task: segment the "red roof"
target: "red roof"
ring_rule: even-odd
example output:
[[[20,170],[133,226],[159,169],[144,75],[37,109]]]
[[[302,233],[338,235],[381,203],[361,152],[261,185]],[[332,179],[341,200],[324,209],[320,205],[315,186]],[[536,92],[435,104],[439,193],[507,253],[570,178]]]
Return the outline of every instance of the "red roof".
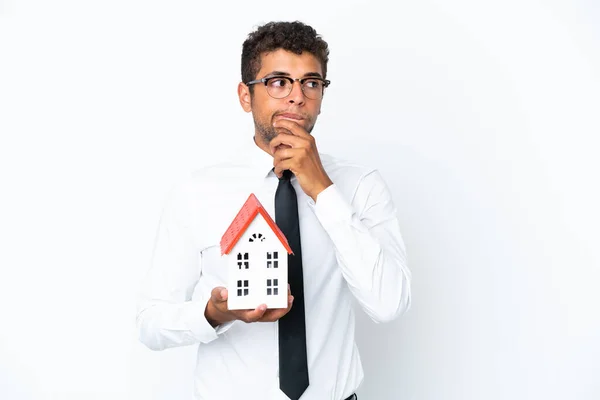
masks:
[[[293,253],[283,233],[270,216],[254,194],[250,195],[226,231],[222,238],[220,243],[221,247],[221,255],[228,254],[233,248],[255,217],[260,213],[283,245],[289,254]]]

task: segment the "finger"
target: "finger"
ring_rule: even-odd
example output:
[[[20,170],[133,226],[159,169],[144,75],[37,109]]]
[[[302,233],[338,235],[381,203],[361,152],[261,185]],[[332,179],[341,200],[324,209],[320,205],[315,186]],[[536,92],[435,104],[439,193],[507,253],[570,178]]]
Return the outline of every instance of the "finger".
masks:
[[[260,322],[273,322],[278,320],[288,313],[292,306],[294,297],[290,295],[288,297],[288,303],[286,308],[271,309],[266,312],[260,320]]]
[[[285,159],[291,158],[297,153],[294,148],[285,147],[281,147],[277,149],[276,149],[273,155],[274,161],[278,162]]]
[[[292,133],[292,135],[297,136],[303,138],[307,138],[311,136],[301,125],[296,122],[286,119],[277,119],[273,124],[274,128],[279,129],[284,129]]]
[[[301,149],[297,149],[285,148],[286,149],[281,149],[277,150],[273,156],[273,166],[276,166],[282,162],[286,160],[291,160],[297,157],[301,156],[302,152]]]
[[[228,292],[226,288],[222,287],[215,287],[211,292],[211,299],[215,304],[222,303],[226,302],[228,297]]]
[[[277,133],[279,134],[270,141],[269,146],[272,155],[274,154],[278,146],[282,145],[286,145],[290,147],[295,148],[305,145],[305,140],[300,137],[292,135],[293,134]]]
[[[267,310],[266,304],[260,304],[256,309],[247,311],[242,311],[237,313],[240,319],[248,323],[255,322],[261,319]]]
[[[274,126],[274,129],[277,134],[283,134],[291,136],[295,136],[289,129],[282,127],[278,126]]]
[[[288,282],[288,307],[286,313],[290,310],[293,304],[294,297],[291,293],[291,286]]]
[[[277,165],[274,165],[274,173],[278,176],[276,177],[281,178],[283,171],[287,170],[291,170],[296,176],[296,172],[295,163],[294,159],[286,159],[288,160],[284,160],[280,161]]]

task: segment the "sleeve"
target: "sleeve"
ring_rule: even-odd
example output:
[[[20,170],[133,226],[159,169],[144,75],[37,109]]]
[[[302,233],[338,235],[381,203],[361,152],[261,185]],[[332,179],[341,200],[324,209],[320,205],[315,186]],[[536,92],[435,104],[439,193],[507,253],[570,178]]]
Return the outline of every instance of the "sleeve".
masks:
[[[160,219],[150,267],[142,282],[137,308],[137,317],[136,322],[140,341],[152,350],[162,350],[173,347],[202,343],[207,343],[216,339],[232,325],[233,321],[215,328],[210,325],[205,316],[205,309],[211,293],[201,293],[195,300],[191,300],[197,283],[202,273],[200,251],[194,243],[190,225],[188,201],[185,195],[185,191],[174,188],[169,195]]]
[[[411,274],[407,265],[405,246],[401,235],[397,213],[392,197],[379,172],[375,170],[362,177],[350,203],[345,199],[337,186],[333,184],[318,195],[316,203],[309,201],[317,217],[333,242],[338,263],[342,273],[350,289],[362,308],[372,320],[378,323],[391,321],[409,309],[411,300]]]

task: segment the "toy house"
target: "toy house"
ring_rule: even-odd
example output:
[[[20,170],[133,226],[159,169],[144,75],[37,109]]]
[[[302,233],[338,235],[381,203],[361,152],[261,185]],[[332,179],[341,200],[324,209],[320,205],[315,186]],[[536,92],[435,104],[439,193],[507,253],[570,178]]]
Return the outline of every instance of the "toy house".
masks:
[[[227,273],[228,305],[229,310],[244,309],[253,309],[262,304],[266,304],[268,308],[287,308],[288,256],[292,251],[283,233],[273,220],[254,194],[251,194],[238,213],[221,239],[221,256],[226,257]]]

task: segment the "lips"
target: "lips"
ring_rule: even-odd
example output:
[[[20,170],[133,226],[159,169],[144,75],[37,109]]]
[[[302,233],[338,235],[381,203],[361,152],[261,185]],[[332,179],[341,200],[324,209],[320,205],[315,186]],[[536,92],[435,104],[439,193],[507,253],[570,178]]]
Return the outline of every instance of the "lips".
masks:
[[[304,119],[301,115],[292,113],[279,113],[281,114],[276,114],[276,117],[284,118],[288,119],[297,120],[302,120]]]

